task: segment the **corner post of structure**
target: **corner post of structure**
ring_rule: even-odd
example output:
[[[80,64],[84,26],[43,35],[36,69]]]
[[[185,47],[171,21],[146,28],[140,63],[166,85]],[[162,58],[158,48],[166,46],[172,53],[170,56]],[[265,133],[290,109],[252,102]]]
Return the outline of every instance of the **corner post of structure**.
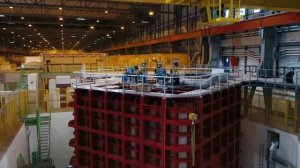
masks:
[[[210,49],[209,45],[209,41],[208,39],[210,38],[206,37],[202,37],[202,52],[201,50],[202,55],[199,57],[201,57],[200,64],[208,64],[209,62],[209,47]]]
[[[274,89],[270,88],[263,87],[263,93],[265,105],[265,122],[268,123],[270,122],[270,115],[272,111],[272,90]]]

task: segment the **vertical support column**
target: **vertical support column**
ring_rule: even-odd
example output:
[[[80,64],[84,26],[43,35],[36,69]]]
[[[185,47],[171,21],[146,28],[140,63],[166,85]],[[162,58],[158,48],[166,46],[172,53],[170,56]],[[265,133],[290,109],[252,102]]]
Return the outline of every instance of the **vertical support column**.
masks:
[[[212,67],[220,67],[222,65],[221,62],[220,54],[221,46],[221,37],[219,36],[211,36],[209,39],[209,48],[210,56],[211,60],[210,63]]]
[[[272,88],[265,88],[264,86],[263,91],[265,106],[265,122],[268,123],[270,122],[270,115],[272,111]]]
[[[178,52],[178,47],[179,47],[176,41],[175,42],[171,42],[171,46],[170,44],[171,49],[170,53],[174,53]]]
[[[273,75],[274,61],[274,49],[276,37],[276,28],[270,27],[268,27],[260,30],[261,44],[261,62],[262,60],[260,75],[261,77],[265,77],[265,78],[274,76]]]
[[[149,54],[152,54],[152,47],[149,43],[148,47],[149,51]]]
[[[247,116],[249,112],[249,109],[252,103],[253,97],[255,93],[256,87],[254,86],[251,87],[251,90],[249,96],[248,93],[248,86],[244,86],[244,107],[243,112],[244,110],[244,115]]]
[[[299,131],[300,121],[299,117],[300,119],[300,92],[298,91],[296,91],[295,94],[295,133],[298,133]]]
[[[200,62],[200,64],[208,64],[209,62],[209,54],[210,56],[209,51],[209,38],[207,37],[202,37],[202,54]]]

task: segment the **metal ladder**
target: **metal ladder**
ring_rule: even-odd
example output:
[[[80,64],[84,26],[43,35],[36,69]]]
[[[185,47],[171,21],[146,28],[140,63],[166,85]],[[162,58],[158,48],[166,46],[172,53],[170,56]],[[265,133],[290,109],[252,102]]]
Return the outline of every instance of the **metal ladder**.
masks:
[[[39,134],[39,157],[40,161],[44,161],[49,159],[50,157],[50,122],[52,121],[48,120],[42,121],[44,120],[40,121]]]
[[[264,168],[264,150],[265,144],[264,143],[260,143],[259,152],[259,168]]]
[[[36,109],[36,114],[26,118],[25,121],[25,126],[36,126],[36,131],[37,135],[36,136],[37,140],[36,151],[32,151],[32,161],[29,161],[29,164],[24,166],[23,168],[28,168],[28,166],[38,168],[36,167],[41,167],[37,165],[43,164],[43,167],[48,168],[52,167],[54,165],[53,161],[50,157],[50,149],[51,121],[51,111],[48,113],[43,113],[43,115],[40,115],[40,110]]]

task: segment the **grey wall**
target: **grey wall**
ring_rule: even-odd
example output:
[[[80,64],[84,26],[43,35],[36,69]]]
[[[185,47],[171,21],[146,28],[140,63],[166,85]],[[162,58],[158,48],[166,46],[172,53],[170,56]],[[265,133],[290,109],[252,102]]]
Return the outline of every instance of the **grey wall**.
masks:
[[[25,131],[25,127],[26,126],[22,125],[12,142],[6,150],[6,151],[1,157],[1,153],[0,156],[0,168],[17,168],[17,159],[19,156],[19,154],[22,154],[26,162],[28,162],[28,145],[26,136]]]
[[[57,113],[53,113],[52,115],[51,128],[51,157],[54,161],[56,168],[66,168],[69,164],[69,162],[74,150],[73,148],[69,147],[69,142],[72,137],[73,139],[73,128],[68,127],[68,122],[73,119],[73,117],[72,112],[61,112]]]
[[[299,152],[300,146],[299,142],[298,137],[292,134],[276,129],[267,126],[259,123],[257,123],[243,118],[242,123],[242,131],[243,135],[241,141],[241,152],[240,163],[243,168],[259,168],[259,151],[260,143],[265,143],[265,152],[264,168],[268,167],[267,166],[266,158],[267,154],[267,134],[269,130],[280,134],[280,141],[279,148],[277,152],[278,156],[292,163],[296,168],[300,168],[300,157]],[[280,168],[278,164],[276,168]]]

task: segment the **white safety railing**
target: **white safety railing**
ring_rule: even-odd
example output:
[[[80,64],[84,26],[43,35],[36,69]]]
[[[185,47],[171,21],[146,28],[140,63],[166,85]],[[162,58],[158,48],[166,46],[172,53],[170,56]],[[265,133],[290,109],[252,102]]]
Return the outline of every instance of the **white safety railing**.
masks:
[[[114,89],[133,90],[137,90],[136,87],[143,87],[146,85],[150,85],[146,87],[156,88],[155,91],[162,90],[161,93],[168,94],[177,93],[180,88],[194,88],[186,93],[200,94],[204,90],[219,89],[232,84],[241,83],[244,85],[255,85],[263,87],[269,87],[290,90],[298,90],[300,83],[300,69],[293,71],[294,75],[293,79],[287,80],[288,76],[285,74],[290,71],[282,68],[277,70],[269,69],[262,69],[255,67],[248,67],[245,69],[232,68],[228,69],[224,69],[224,72],[216,74],[212,74],[213,70],[212,68],[177,68],[178,75],[173,75],[170,73],[171,66],[167,71],[168,75],[164,76],[158,76],[154,74],[154,67],[147,67],[148,75],[131,75],[125,74],[125,67],[117,67],[109,68],[93,70],[79,71],[74,72],[76,79],[76,87],[85,87],[88,85],[91,89],[92,87],[110,89],[114,85],[115,85]],[[179,79],[180,84],[175,84],[171,81],[175,81]],[[125,78],[129,79],[126,82]],[[122,87],[116,87],[116,85],[120,86]]]
[[[131,75],[120,73],[125,71],[122,67],[121,69],[114,69],[113,74],[110,70],[104,69],[96,71],[78,71],[74,72],[76,79],[76,86],[74,87],[81,88],[90,89],[109,90],[119,92],[132,92],[140,94],[149,94],[149,93],[160,96],[172,96],[176,95],[193,96],[201,94],[205,92],[210,92],[213,90],[219,90],[223,88],[237,83],[239,81],[234,77],[232,72],[228,73],[227,72],[215,74],[212,74],[212,69],[206,68],[179,68],[176,75],[169,74],[165,76],[158,76],[154,74],[142,75],[144,74],[136,75]]]

